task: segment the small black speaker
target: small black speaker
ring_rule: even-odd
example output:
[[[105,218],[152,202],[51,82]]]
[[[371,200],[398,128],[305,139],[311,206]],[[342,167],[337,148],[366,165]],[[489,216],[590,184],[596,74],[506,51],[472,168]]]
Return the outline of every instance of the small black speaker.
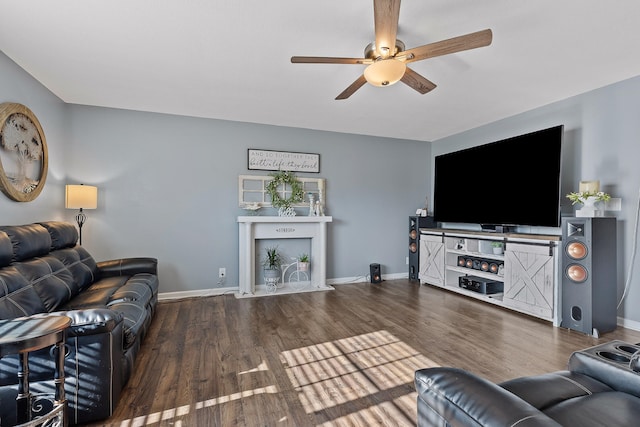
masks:
[[[613,331],[617,326],[617,309],[616,230],[616,218],[610,217],[572,217],[562,219],[562,286],[561,290],[562,304],[562,327],[576,330],[598,337],[599,333]]]
[[[428,216],[424,217],[420,216],[409,216],[409,280],[419,280],[419,254],[420,250],[419,246],[420,232],[420,228],[435,228],[436,224],[433,218]]]
[[[373,263],[371,264],[370,265],[370,280],[372,284],[382,283],[381,271],[381,268],[379,263]]]

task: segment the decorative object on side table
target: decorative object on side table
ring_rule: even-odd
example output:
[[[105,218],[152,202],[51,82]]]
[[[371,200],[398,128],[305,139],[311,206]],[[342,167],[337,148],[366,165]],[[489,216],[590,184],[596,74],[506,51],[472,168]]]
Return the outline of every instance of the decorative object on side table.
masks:
[[[576,211],[576,217],[598,217],[603,216],[604,210],[598,209],[598,202],[606,202],[610,200],[610,195],[604,192],[600,191],[600,185],[599,181],[581,181],[580,183],[579,192],[574,192],[570,193],[566,196],[572,203],[572,205],[580,204],[584,206]]]
[[[22,104],[12,103],[1,103],[0,108],[0,190],[13,200],[20,202],[26,202],[34,200],[41,193],[46,180],[48,165],[48,153],[45,135],[38,120],[31,110]]]
[[[284,260],[282,256],[278,251],[278,246],[266,247],[266,254],[263,260],[263,271],[265,283],[267,289],[267,293],[274,293],[277,289],[279,279],[281,272],[281,266]]]
[[[292,205],[304,201],[304,192],[302,183],[297,178],[294,173],[287,171],[279,171],[269,175],[274,178],[266,184],[266,190],[270,198],[272,206],[278,209],[278,216],[297,216]],[[288,192],[290,197],[284,197]]]

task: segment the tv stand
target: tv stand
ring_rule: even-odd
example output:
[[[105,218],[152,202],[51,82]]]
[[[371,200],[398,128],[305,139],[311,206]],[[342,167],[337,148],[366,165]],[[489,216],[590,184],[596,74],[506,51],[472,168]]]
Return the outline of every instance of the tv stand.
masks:
[[[427,284],[552,322],[556,326],[560,326],[559,286],[560,258],[558,248],[562,236],[473,231],[436,228],[420,228],[420,266],[419,279],[421,284]],[[494,246],[502,246],[504,253],[494,253]]]

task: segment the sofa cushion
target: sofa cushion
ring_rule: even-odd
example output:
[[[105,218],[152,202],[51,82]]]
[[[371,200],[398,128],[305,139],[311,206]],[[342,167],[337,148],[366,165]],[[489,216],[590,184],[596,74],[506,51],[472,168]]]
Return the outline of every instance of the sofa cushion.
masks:
[[[39,296],[47,311],[51,312],[70,299],[73,294],[74,282],[73,278],[70,272],[59,260],[52,256],[46,256],[27,260],[13,265],[17,270],[35,290]]]
[[[36,291],[14,266],[10,266],[0,269],[0,319],[10,319],[18,317],[27,316],[47,311],[45,307]]]
[[[12,262],[13,254],[13,246],[11,240],[8,235],[0,230],[0,268],[8,265]]]
[[[61,307],[61,309],[68,310],[86,308],[101,308],[106,307],[108,303],[112,301],[112,296],[126,281],[127,277],[114,277],[112,278],[102,279],[91,285]]]
[[[18,226],[1,226],[0,230],[5,232],[10,239],[13,247],[13,251],[12,262],[16,262],[39,256],[45,255],[49,252],[51,245],[51,237],[45,228],[38,224],[30,224]]]
[[[89,253],[79,246],[74,248],[59,249],[52,252],[50,255],[60,260],[69,270],[73,276],[75,287],[73,297],[79,292],[91,285],[97,279],[97,269],[95,261]]]
[[[78,238],[78,232],[75,226],[71,223],[56,221],[50,221],[38,223],[48,231],[51,239],[51,245],[50,250],[54,250],[77,246],[76,245]]]
[[[634,425],[640,418],[640,398],[630,394],[618,391],[612,391],[592,394],[585,397],[566,400],[544,411],[548,416],[564,426],[625,426]]]
[[[527,377],[517,378],[498,384],[503,388],[516,395],[538,409],[544,411],[545,409],[565,400],[585,396],[589,394],[610,391],[612,390],[609,386],[588,376],[568,371],[559,371],[550,373]]]
[[[151,288],[145,283],[139,281],[135,281],[135,276],[110,296],[112,302],[125,301],[137,301],[143,306],[147,305],[153,296]]]

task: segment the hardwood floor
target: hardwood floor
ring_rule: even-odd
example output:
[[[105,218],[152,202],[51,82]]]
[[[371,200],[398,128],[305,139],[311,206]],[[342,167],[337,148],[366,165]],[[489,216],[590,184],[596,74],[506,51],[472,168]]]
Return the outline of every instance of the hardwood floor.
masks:
[[[403,280],[394,280],[375,285],[367,283],[339,285],[332,291],[242,299],[229,295],[159,303],[156,316],[136,362],[135,372],[124,391],[114,415],[98,425],[129,426],[157,425],[170,426],[415,426],[416,410],[413,372],[421,367],[445,365],[467,369],[496,382],[512,378],[564,369],[571,352],[615,339],[640,343],[640,332],[620,328],[597,339],[577,332],[554,327],[549,323],[429,286]]]

